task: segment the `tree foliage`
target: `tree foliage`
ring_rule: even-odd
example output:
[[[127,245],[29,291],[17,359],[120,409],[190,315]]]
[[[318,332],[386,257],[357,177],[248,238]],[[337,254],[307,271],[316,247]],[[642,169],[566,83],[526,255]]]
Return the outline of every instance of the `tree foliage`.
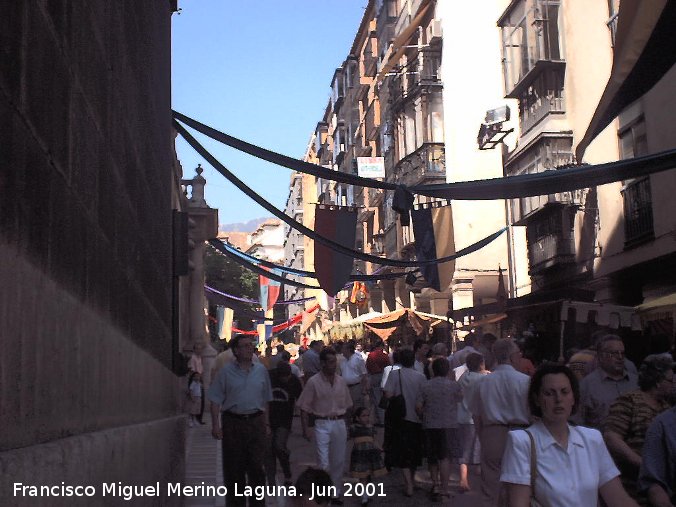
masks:
[[[222,292],[234,295],[239,297],[258,298],[258,276],[256,274],[212,249],[207,248],[205,258],[205,274],[206,284]]]

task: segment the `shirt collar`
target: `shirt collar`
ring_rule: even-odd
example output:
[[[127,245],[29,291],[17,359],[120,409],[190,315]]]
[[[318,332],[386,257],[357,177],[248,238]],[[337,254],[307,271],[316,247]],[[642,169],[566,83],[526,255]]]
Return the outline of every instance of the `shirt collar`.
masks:
[[[541,445],[543,449],[547,448],[553,445],[560,446],[553,437],[542,421],[535,422],[532,427],[536,428],[540,435]],[[574,427],[569,424],[569,440],[568,438],[569,450],[571,445],[583,448],[585,447],[584,442],[579,432]]]
[[[618,381],[625,380],[629,380],[629,376],[628,372],[625,367],[625,369],[623,375],[620,379],[616,379],[611,377],[608,373],[604,371],[601,367],[597,367],[601,380],[609,380],[617,382]]]
[[[516,370],[513,366],[509,364],[504,363],[502,364],[498,364],[493,370],[493,371],[506,370],[516,371]]]

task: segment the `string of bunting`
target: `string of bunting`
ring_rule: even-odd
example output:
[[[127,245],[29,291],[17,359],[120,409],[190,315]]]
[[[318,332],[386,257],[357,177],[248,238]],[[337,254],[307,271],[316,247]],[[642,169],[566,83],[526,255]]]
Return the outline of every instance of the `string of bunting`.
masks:
[[[240,302],[244,303],[255,304],[260,306],[260,301],[248,298],[240,297],[230,294],[219,291],[216,289],[205,284],[205,290],[210,291],[221,296]],[[309,301],[315,299],[315,296],[309,297],[289,300],[279,301],[276,302],[276,305],[288,305],[296,303],[300,303]]]
[[[312,307],[304,312],[302,312],[289,319],[285,322],[279,325],[273,326],[272,331],[274,333],[281,331],[290,327],[296,324],[301,321],[304,313],[312,313],[319,309],[319,304],[317,304]],[[235,333],[249,335],[258,335],[258,330],[245,331],[233,327],[232,330]]]
[[[246,253],[241,251],[228,243],[222,242],[224,248],[236,255],[238,255],[247,260],[255,264],[259,263],[264,266],[274,269],[278,269],[282,271],[301,276],[313,278],[317,278],[316,272],[281,266],[277,264],[254,257]],[[357,274],[350,276],[350,281],[374,281],[386,279],[387,280],[400,278],[419,271],[418,269],[410,271],[391,273],[379,273],[383,268],[381,267],[371,275]]]

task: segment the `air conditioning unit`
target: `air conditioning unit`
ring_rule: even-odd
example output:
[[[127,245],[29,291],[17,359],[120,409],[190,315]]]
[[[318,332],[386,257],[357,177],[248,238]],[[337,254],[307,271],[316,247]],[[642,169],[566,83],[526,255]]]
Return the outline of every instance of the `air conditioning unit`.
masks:
[[[440,41],[443,35],[442,32],[441,21],[437,19],[433,19],[426,29],[427,43],[430,44],[435,41]]]

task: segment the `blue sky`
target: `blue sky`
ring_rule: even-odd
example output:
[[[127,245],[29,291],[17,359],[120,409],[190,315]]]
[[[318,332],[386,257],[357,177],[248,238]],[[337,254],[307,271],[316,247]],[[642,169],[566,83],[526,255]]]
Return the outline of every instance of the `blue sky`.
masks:
[[[180,15],[174,14],[172,22],[172,87],[174,109],[222,131],[263,147],[300,159],[317,122],[321,120],[330,92],[330,82],[335,70],[347,57],[368,0],[179,0]],[[191,178],[198,163],[206,169],[203,175],[207,180],[206,199],[210,207],[219,208],[219,223],[241,222],[270,215],[214,170],[179,137],[177,141],[177,150],[186,178]],[[290,170],[264,162],[192,132],[227,168],[279,209],[283,209],[288,195]]]

